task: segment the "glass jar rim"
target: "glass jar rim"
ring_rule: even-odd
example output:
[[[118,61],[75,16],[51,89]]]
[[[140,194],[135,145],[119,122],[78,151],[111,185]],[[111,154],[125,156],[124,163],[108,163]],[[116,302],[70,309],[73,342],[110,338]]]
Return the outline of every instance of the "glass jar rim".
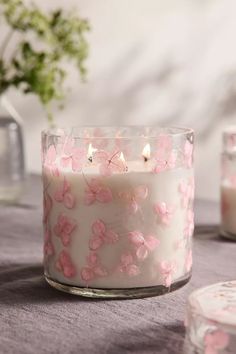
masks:
[[[169,137],[178,137],[195,134],[193,130],[194,129],[182,126],[177,126],[139,125],[116,126],[98,125],[82,125],[80,126],[72,126],[69,130],[69,128],[58,127],[46,129],[42,131],[42,136],[53,137],[59,138],[65,135],[71,136],[75,139],[83,139],[89,137],[85,133],[93,132],[96,130],[106,130],[115,133],[107,135],[102,135],[96,134],[96,136],[90,136],[91,139],[111,139],[115,138],[124,139],[137,139],[144,138],[155,139],[162,136]],[[126,130],[128,130],[129,134],[122,134]]]

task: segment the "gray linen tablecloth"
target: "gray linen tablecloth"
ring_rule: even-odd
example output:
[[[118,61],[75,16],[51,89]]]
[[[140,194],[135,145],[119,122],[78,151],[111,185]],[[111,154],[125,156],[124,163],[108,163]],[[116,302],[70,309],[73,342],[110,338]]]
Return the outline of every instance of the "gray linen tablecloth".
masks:
[[[217,235],[217,227],[211,225],[218,223],[218,205],[202,202],[196,203],[197,225],[194,240],[194,266],[192,279],[188,285],[181,289],[165,296],[135,300],[90,300],[59,292],[49,287],[43,279],[42,257],[41,200],[41,188],[39,176],[28,179],[27,194],[18,205],[0,207],[0,353],[6,354],[49,353],[146,353],[181,354],[185,331],[183,323],[187,296],[193,290],[201,286],[220,281],[236,279],[236,243],[224,240]]]

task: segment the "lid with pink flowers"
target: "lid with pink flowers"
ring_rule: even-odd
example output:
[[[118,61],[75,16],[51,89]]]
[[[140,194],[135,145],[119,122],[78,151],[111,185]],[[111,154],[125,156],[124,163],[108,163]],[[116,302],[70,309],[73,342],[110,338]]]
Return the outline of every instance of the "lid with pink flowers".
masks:
[[[189,297],[188,302],[188,308],[186,321],[187,331],[186,336],[187,348],[195,348],[187,353],[195,352],[197,347],[197,352],[207,354],[228,353],[226,354],[236,353],[236,281],[229,281],[211,285],[194,291]]]

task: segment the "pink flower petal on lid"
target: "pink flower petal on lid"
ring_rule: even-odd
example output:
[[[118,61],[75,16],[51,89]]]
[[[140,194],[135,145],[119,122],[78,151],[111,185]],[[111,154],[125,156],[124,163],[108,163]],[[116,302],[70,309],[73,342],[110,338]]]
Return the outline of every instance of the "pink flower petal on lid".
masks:
[[[106,227],[104,223],[99,219],[95,221],[92,226],[92,230],[95,235],[104,235],[106,231]]]
[[[132,231],[134,232],[129,232],[128,235],[129,239],[134,245],[139,246],[143,244],[144,244],[145,240],[144,241],[144,237],[142,233],[138,231]]]

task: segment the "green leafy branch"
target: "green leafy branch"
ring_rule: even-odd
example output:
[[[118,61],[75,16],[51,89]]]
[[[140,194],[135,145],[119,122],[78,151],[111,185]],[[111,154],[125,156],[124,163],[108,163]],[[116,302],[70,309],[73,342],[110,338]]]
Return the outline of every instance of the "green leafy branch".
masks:
[[[36,5],[32,4],[27,7],[22,0],[0,0],[0,17],[4,18],[9,28],[9,31],[0,46],[0,95],[12,87],[20,88],[25,93],[32,93],[37,95],[42,103],[47,109],[49,120],[52,120],[50,106],[52,101],[56,100],[61,101],[65,95],[64,81],[67,73],[63,66],[64,61],[68,60],[77,66],[80,76],[84,81],[86,74],[85,61],[88,55],[88,45],[85,37],[86,33],[89,29],[88,21],[79,17],[72,12],[68,13],[62,10],[58,10],[47,13],[42,12]],[[9,45],[16,32],[21,35],[14,49],[9,53]]]

